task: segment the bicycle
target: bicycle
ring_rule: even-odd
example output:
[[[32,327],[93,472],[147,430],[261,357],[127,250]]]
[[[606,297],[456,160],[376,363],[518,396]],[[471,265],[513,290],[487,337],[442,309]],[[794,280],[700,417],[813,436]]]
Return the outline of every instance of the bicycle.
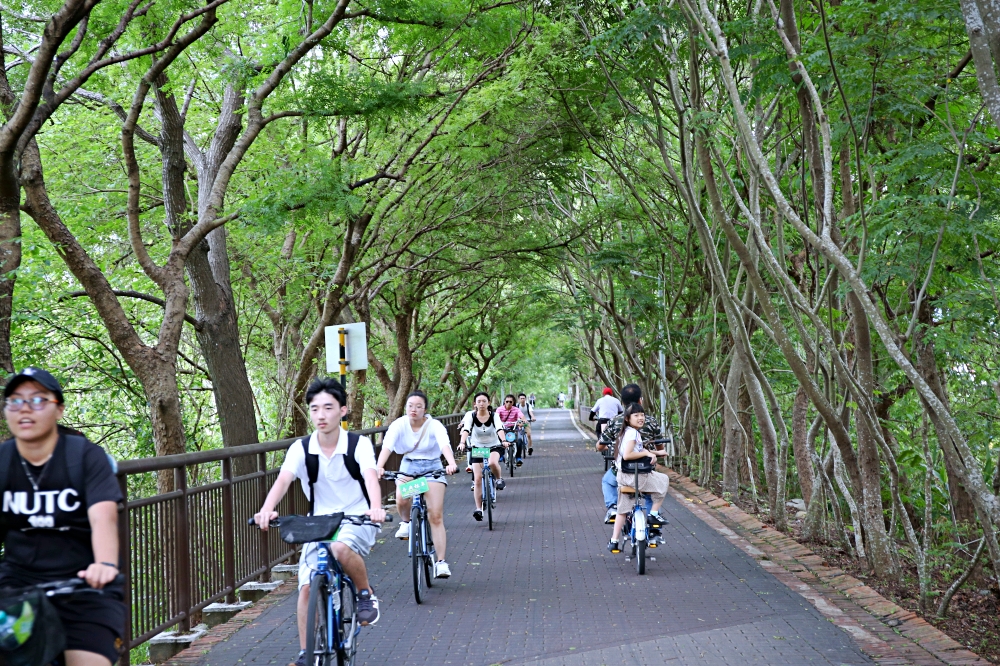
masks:
[[[0,636],[0,664],[45,664],[51,666],[60,666],[64,665],[65,631],[56,609],[47,601],[53,598],[67,596],[79,597],[90,594],[103,595],[107,588],[99,589],[90,587],[83,578],[75,578],[67,580],[53,581],[19,588],[3,589],[0,606],[6,619],[18,615]],[[125,575],[119,574],[107,586],[122,586],[125,581]]]
[[[343,522],[361,526],[373,526],[380,529],[382,523],[373,523],[364,516],[354,516],[335,513],[330,515],[310,516],[282,516],[269,522],[278,527],[283,541],[290,544],[317,543],[317,564],[310,577],[305,654],[313,656],[307,663],[311,666],[330,666],[335,656],[337,666],[353,666],[357,653],[357,639],[361,629],[357,616],[358,593],[353,582],[330,551],[328,544]],[[256,525],[252,517],[247,524]],[[386,522],[391,522],[391,516],[386,516]]]
[[[483,505],[487,512],[489,530],[493,531],[493,509],[496,504],[496,484],[489,465],[490,449],[485,447],[471,449],[470,456],[474,458],[480,458],[483,460],[482,487],[482,493]]]
[[[646,509],[646,496],[639,488],[639,473],[651,473],[656,466],[646,458],[642,458],[635,460],[622,460],[622,472],[634,472],[634,486],[620,486],[619,491],[624,494],[635,495],[635,502],[631,513],[626,515],[622,535],[628,534],[632,547],[630,558],[635,560],[638,575],[645,575],[645,560],[647,548],[655,549],[659,544],[659,539],[649,539],[650,533],[648,515]],[[665,443],[667,439],[655,439],[652,443]]]
[[[505,433],[505,441],[515,446],[507,448],[504,452],[509,472],[510,478],[513,478],[516,465],[517,434],[515,430],[510,430]]]
[[[418,604],[422,604],[421,577],[428,588],[432,588],[433,570],[436,554],[431,536],[430,527],[423,495],[428,489],[427,477],[438,478],[445,476],[445,472],[438,470],[429,473],[411,476],[387,470],[383,475],[383,479],[394,480],[403,477],[412,479],[402,484],[398,487],[399,498],[414,497],[410,512],[408,555],[411,559],[415,600]]]

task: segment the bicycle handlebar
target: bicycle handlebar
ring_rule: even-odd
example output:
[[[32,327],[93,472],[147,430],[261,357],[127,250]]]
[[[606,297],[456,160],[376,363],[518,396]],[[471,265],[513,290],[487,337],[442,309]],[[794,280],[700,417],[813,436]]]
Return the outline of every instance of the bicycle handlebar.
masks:
[[[88,585],[85,579],[79,578],[47,582],[16,589],[6,590],[4,591],[12,596],[36,589],[41,591],[48,597],[87,593],[94,594],[104,594],[104,589],[93,588]],[[125,574],[119,574],[106,585],[123,585],[126,580]]]
[[[397,471],[384,471],[382,478],[388,480],[395,480],[399,477],[407,477],[411,479],[423,478],[424,477],[439,478],[446,475],[446,472],[442,470],[433,470],[435,471],[419,474],[407,474]]]
[[[342,522],[346,522],[358,526],[368,526],[381,527],[382,523],[372,522],[367,516],[361,515],[349,515],[345,514],[342,518]],[[280,527],[282,518],[280,515],[279,517],[269,521],[269,525]],[[257,526],[255,518],[253,517],[247,519],[247,526]],[[393,522],[393,517],[387,514],[384,522]]]

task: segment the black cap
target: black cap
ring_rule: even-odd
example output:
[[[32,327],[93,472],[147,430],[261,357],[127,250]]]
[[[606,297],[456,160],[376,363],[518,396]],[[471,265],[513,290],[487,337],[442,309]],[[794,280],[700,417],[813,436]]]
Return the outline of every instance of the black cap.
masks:
[[[4,398],[9,397],[18,386],[27,381],[34,381],[55,394],[60,404],[64,402],[62,388],[59,382],[53,375],[46,371],[35,367],[29,367],[22,370],[8,379],[4,391]]]

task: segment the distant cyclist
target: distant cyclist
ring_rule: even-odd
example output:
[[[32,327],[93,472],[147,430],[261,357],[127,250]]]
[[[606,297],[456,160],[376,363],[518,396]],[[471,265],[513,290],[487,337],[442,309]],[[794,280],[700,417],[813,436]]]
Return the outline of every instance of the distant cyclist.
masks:
[[[533,407],[524,393],[520,393],[518,397],[518,407],[525,416],[526,419],[525,432],[528,442],[528,454],[530,457],[533,453],[533,444],[531,428],[530,424],[536,420]]]
[[[617,467],[613,464],[602,478],[602,492],[607,510],[605,522],[609,524],[614,520],[618,496]],[[604,429],[597,445],[597,450],[602,452],[609,447],[614,447],[618,436],[622,429],[623,415],[618,415]],[[645,415],[644,423],[640,429],[640,434],[646,448],[652,450],[656,447],[652,442],[656,439],[661,437],[661,430],[658,421],[651,415]],[[633,383],[622,388],[621,395],[626,411],[629,405],[635,403],[642,404],[642,395],[641,388]],[[651,508],[651,501],[647,499],[647,510]]]
[[[347,412],[346,393],[338,380],[327,378],[314,381],[306,391],[306,400],[315,430],[312,435],[295,441],[288,449],[277,478],[254,520],[263,531],[279,516],[275,508],[297,477],[307,493],[311,515],[327,515],[337,513],[368,516],[371,522],[382,523],[385,519],[373,447],[370,439],[351,434],[340,426]],[[370,586],[364,559],[375,543],[378,530],[375,526],[346,524],[340,526],[331,545],[331,551],[358,589],[357,617],[362,626],[374,625],[380,617],[378,600]],[[300,651],[297,658],[290,666],[305,666],[313,661],[305,655],[310,573],[316,562],[318,544],[308,543],[303,546],[299,561],[297,616]]]
[[[591,420],[596,420],[596,425],[595,430],[598,438],[600,438],[603,427],[615,417],[624,412],[624,408],[620,401],[613,396],[612,388],[604,387],[602,398],[598,399],[594,404],[591,411]]]
[[[388,459],[393,452],[403,455],[399,472],[406,477],[397,477],[397,486],[409,480],[414,476],[439,471],[454,474],[457,468],[445,426],[426,414],[428,404],[426,395],[418,390],[408,395],[405,407],[405,415],[397,419],[388,427],[377,463],[377,472],[381,479]],[[452,574],[446,560],[446,532],[443,519],[443,507],[447,481],[442,477],[427,477],[429,490],[424,494],[431,531],[431,536],[438,558],[434,566],[434,577],[447,578]],[[409,520],[412,498],[401,498],[397,496],[397,508],[402,522],[395,536],[401,539],[407,539],[409,535]],[[447,469],[441,465],[442,455],[448,461]]]
[[[504,490],[505,484],[501,476],[500,456],[507,446],[504,436],[503,423],[490,405],[489,395],[484,392],[476,393],[474,403],[476,408],[466,413],[461,425],[461,438],[458,447],[459,452],[464,451],[468,442],[469,448],[490,448],[488,464],[495,479],[497,490]],[[482,480],[484,459],[480,457],[470,457],[470,462],[473,468],[474,480],[473,488],[475,508],[472,516],[478,521],[483,521]]]
[[[496,412],[501,420],[506,431],[513,431],[518,424],[524,424],[528,421],[526,416],[515,403],[515,398],[511,393],[504,397],[504,405]],[[521,451],[515,448],[514,452],[516,465],[519,467],[524,464],[521,455]]]
[[[48,371],[28,367],[9,379],[4,390],[4,416],[13,437],[0,445],[0,492],[3,496],[3,509],[0,513],[0,537],[5,547],[0,567],[0,589],[15,589],[52,581],[82,578],[93,588],[103,588],[106,592],[85,597],[53,597],[51,601],[62,623],[65,640],[65,662],[67,666],[108,666],[118,661],[123,645],[127,609],[121,585],[113,582],[119,572],[118,503],[123,497],[105,451],[82,436],[57,424],[66,409],[60,383]]]

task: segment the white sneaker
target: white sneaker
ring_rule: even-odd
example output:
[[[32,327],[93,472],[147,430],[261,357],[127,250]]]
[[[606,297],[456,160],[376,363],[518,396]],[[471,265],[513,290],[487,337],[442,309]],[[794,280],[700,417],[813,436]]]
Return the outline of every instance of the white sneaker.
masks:
[[[449,565],[444,561],[437,561],[434,566],[434,578],[446,578],[450,577],[451,573]]]
[[[471,465],[472,464],[467,465],[465,472],[470,473],[470,474],[473,473],[473,469]]]
[[[407,522],[401,522],[397,531],[395,535],[395,538],[403,540],[408,540],[409,536],[409,530],[410,524],[407,520]]]

